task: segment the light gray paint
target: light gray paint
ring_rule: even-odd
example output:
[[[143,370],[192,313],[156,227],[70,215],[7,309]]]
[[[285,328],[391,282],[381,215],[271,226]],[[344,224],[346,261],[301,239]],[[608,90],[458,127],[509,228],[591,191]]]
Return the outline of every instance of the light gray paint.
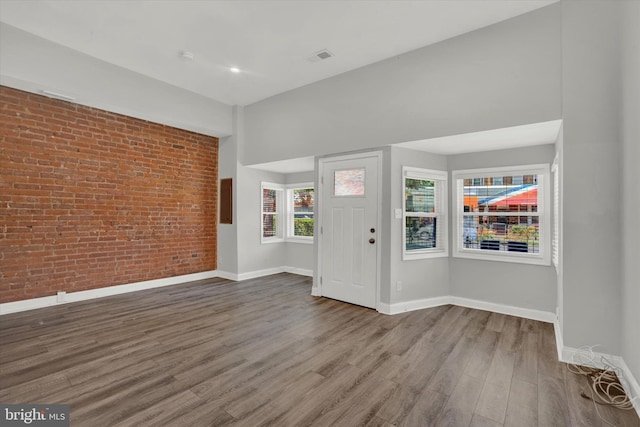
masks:
[[[287,184],[313,183],[315,179],[315,173],[316,172],[312,171],[305,172],[293,173],[286,174],[285,179]]]
[[[232,178],[232,202],[233,217],[232,224],[218,224],[218,262],[217,269],[224,272],[238,274],[238,237],[237,233],[238,227],[237,207],[238,205],[237,201],[238,197],[237,192],[237,161],[236,157],[237,147],[236,137],[232,136],[220,140],[218,170],[220,179],[227,178]]]
[[[239,147],[244,143],[244,113],[242,107],[233,107],[232,116],[232,126],[233,134],[228,137],[220,139],[219,148],[218,171],[219,178],[232,178],[232,208],[233,219],[232,224],[218,224],[218,264],[217,269],[221,271],[234,274],[238,274],[238,259],[239,259],[238,248],[238,169],[242,167],[239,163],[238,158]]]
[[[553,267],[512,263],[475,260],[450,257],[449,264],[450,292],[454,296],[550,312],[555,312],[556,304],[556,275]],[[532,147],[448,156],[449,171],[490,167],[499,167],[530,164],[552,163],[555,155],[554,145]],[[453,209],[453,194],[452,189],[455,183],[451,182],[449,202],[450,216],[450,224],[454,224],[455,216]]]
[[[245,167],[240,160],[236,164],[236,189],[237,208],[235,216],[237,220],[237,238],[238,274],[249,273],[257,271],[281,267],[286,265],[286,248],[284,242],[262,244],[261,239],[261,182],[268,182],[278,184],[285,184],[285,175]],[[234,107],[234,114],[237,121],[237,131],[236,135],[237,145],[237,156],[241,157],[246,148],[245,130],[246,126],[244,107]]]
[[[640,379],[640,261],[640,220],[638,214],[640,210],[640,192],[637,187],[640,180],[640,127],[639,123],[640,111],[640,43],[640,1],[627,1],[622,4],[623,21],[622,32],[622,99],[623,103],[622,114],[622,159],[623,169],[622,184],[623,204],[622,227],[623,256],[622,299],[622,355],[636,379]]]
[[[284,175],[245,167],[239,165],[238,173],[238,274],[246,273],[285,266],[286,262],[286,248],[284,242],[262,244],[261,239],[261,181],[281,184],[285,183]]]
[[[586,345],[599,345],[598,351],[610,354],[621,354],[621,258],[622,254],[620,216],[621,199],[620,128],[621,94],[620,89],[620,54],[619,31],[621,12],[617,2],[562,2],[563,89],[564,181],[563,203],[564,211],[563,285],[564,289],[564,309],[563,339],[566,346],[577,348]]]
[[[48,90],[75,97],[76,103],[217,137],[229,136],[232,132],[232,112],[230,106],[100,60],[33,35],[0,22],[0,84],[39,94],[41,90]]]
[[[560,118],[561,65],[559,5],[555,4],[524,15],[433,45],[276,96],[246,107],[247,135],[251,150],[244,154],[247,165],[292,158],[352,151],[396,143],[546,121]]]
[[[564,230],[563,219],[563,211],[562,196],[559,197],[559,212],[560,216],[559,221],[559,233],[560,235],[558,244],[559,246],[559,264],[556,269],[557,283],[557,290],[556,294],[557,298],[556,305],[556,311],[559,328],[562,334],[564,326],[564,297],[563,274],[564,263],[562,254],[564,242],[563,234]],[[563,181],[564,167],[563,163],[564,151],[564,142],[563,127],[561,126],[556,143],[556,153],[559,169],[559,192],[561,196],[564,192],[563,185]]]
[[[391,146],[390,155],[391,160],[390,175],[384,180],[391,183],[391,198],[383,198],[383,209],[388,213],[390,220],[390,238],[388,242],[391,254],[382,260],[389,263],[389,303],[396,303],[437,297],[449,295],[449,275],[448,258],[438,258],[402,261],[403,249],[402,244],[402,219],[395,219],[395,209],[401,209],[404,196],[404,189],[402,177],[402,166],[409,166],[436,170],[447,171],[447,160],[445,156]],[[402,283],[402,289],[398,292],[397,287],[398,280]]]
[[[313,244],[298,243],[292,242],[286,242],[286,266],[296,268],[313,271],[315,264],[314,251]],[[312,171],[308,172],[292,173],[284,175],[286,184],[314,183],[315,179],[315,173]]]

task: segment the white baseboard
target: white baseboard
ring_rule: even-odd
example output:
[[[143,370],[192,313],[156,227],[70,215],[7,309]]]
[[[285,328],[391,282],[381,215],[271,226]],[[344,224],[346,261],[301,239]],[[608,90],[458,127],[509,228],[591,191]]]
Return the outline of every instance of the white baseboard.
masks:
[[[623,377],[624,377],[626,384],[623,385],[628,396],[629,396],[638,415],[640,418],[640,385],[637,379],[633,374],[623,358],[619,357],[619,364],[620,362],[619,368],[621,368]]]
[[[219,277],[216,270],[165,278],[145,281],[127,284],[111,286],[88,290],[68,293],[61,292],[57,295],[5,303],[0,303],[0,315],[12,313],[74,302],[87,300],[109,296],[172,285],[211,278]]]
[[[216,270],[190,274],[127,284],[111,286],[88,290],[69,293],[61,292],[57,295],[5,303],[0,303],[0,315],[7,314],[74,302],[81,301],[149,289],[162,287],[194,281],[218,277],[234,281],[240,281],[286,272],[306,276],[313,276],[312,270],[284,266],[239,274]]]
[[[384,303],[378,303],[378,311],[383,314],[393,315],[406,312],[435,307],[443,305],[450,304],[451,298],[450,296],[444,296],[440,297],[437,297],[390,304]]]
[[[471,308],[499,313],[548,323],[552,323],[555,321],[556,317],[555,313],[532,309],[507,305],[488,302],[484,301],[452,296],[450,304]]]
[[[309,277],[313,277],[314,272],[310,269],[304,269],[293,267],[292,267],[287,266],[283,267],[284,271],[290,273]]]
[[[633,405],[639,417],[640,415],[640,385],[623,358],[622,357],[598,352],[588,348],[576,348],[564,346],[561,329],[557,320],[554,324],[558,353],[558,357],[561,362],[593,367],[600,369],[609,368],[613,367]]]
[[[311,295],[314,296],[322,296],[320,290],[321,289],[317,286],[312,286]]]
[[[410,301],[391,304],[379,303],[378,311],[384,314],[395,314],[449,304],[488,311],[520,317],[549,323],[553,323],[555,319],[554,313],[531,309],[494,303],[483,301],[447,295],[445,296]]]
[[[285,272],[285,267],[276,267],[272,268],[266,269],[237,274],[237,281],[242,281],[261,277],[276,274]]]

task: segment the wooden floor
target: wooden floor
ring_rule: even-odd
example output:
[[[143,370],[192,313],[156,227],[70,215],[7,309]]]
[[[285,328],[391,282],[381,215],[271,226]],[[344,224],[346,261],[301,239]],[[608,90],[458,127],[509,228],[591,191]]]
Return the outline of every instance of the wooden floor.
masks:
[[[393,426],[606,426],[597,415],[593,403],[579,396],[581,391],[589,392],[586,378],[571,373],[557,360],[553,325],[479,310],[445,306],[391,316],[344,303],[310,296],[311,279],[288,273],[238,283],[215,279],[2,316],[0,320],[0,401],[6,403],[65,403],[71,406],[71,426],[255,426],[262,425],[285,426]],[[640,426],[636,412],[600,407],[601,415],[616,426]]]

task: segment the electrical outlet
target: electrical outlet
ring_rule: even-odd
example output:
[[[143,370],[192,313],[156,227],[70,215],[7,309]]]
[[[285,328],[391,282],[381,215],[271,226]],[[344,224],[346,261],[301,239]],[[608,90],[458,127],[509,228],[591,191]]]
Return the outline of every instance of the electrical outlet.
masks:
[[[398,208],[399,209],[395,209],[395,219],[402,219],[402,209]]]
[[[402,282],[398,280],[396,283],[396,289],[397,291],[401,291],[402,289]]]

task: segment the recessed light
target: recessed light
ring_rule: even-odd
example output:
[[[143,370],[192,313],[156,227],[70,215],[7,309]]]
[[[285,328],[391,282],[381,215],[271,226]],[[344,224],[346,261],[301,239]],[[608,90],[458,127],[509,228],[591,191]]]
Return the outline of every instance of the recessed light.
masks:
[[[231,72],[235,74],[241,73],[240,72],[241,70],[239,68],[235,67],[230,67],[229,70]]]

